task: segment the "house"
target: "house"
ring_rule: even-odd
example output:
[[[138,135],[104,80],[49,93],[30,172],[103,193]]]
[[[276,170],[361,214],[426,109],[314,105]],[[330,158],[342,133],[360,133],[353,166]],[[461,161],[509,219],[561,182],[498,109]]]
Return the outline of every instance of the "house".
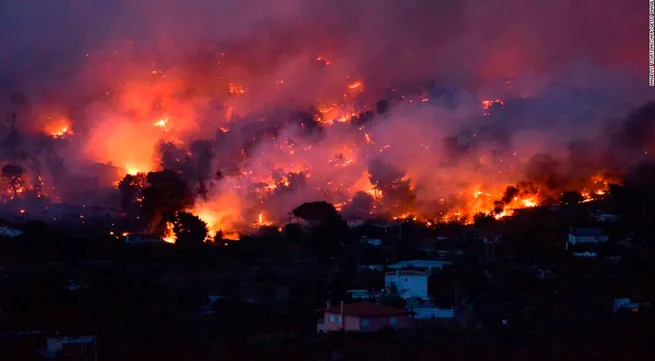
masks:
[[[437,240],[431,239],[427,239],[422,241],[419,247],[426,255],[432,258],[437,258],[442,260],[447,259],[451,259],[460,255],[464,253],[462,249],[457,248],[459,242],[457,239],[453,239],[446,237],[437,237]]]
[[[385,273],[385,286],[389,289],[395,289],[402,298],[406,299],[413,298],[428,299],[428,273],[411,270],[397,270],[395,271]]]
[[[355,228],[363,225],[364,224],[364,220],[360,218],[348,218],[347,220],[346,218],[347,226],[350,228]]]
[[[97,360],[96,338],[92,336],[82,336],[80,337],[51,337],[46,339],[46,348],[44,354],[47,358],[55,359],[88,361]]]
[[[451,319],[455,318],[455,311],[454,307],[446,308],[441,308],[437,306],[431,302],[418,299],[409,299],[407,302],[406,309],[412,314],[414,319]]]
[[[627,310],[633,312],[639,312],[641,308],[650,306],[650,303],[644,302],[636,302],[629,298],[615,298],[613,301],[612,310],[614,313]]]
[[[607,223],[612,223],[616,222],[620,220],[620,216],[615,214],[593,214],[591,217],[598,222]]]
[[[396,329],[405,329],[411,326],[409,314],[406,310],[390,307],[378,305],[370,302],[359,302],[350,304],[346,304],[342,301],[339,306],[330,307],[329,303],[324,311],[323,320],[317,324],[317,332],[324,332],[342,331],[365,332],[376,332],[388,327]]]
[[[568,250],[568,246],[576,246],[574,245],[589,243],[594,244],[607,242],[609,241],[609,237],[603,233],[603,231],[599,228],[570,228],[569,230],[568,241],[566,245]]]
[[[609,237],[603,233],[603,231],[599,228],[570,228],[569,230],[568,239],[565,246],[565,249],[571,251],[572,254],[577,257],[598,257],[598,245],[609,242]]]
[[[125,238],[126,245],[127,244],[131,245],[150,244],[159,244],[164,243],[162,237],[144,235],[128,234]]]
[[[217,301],[226,298],[223,296],[211,295],[207,295],[207,302],[200,307],[200,312],[203,314],[212,314],[213,312],[214,305]]]
[[[70,279],[67,285],[62,286],[62,290],[63,289],[71,291],[77,291],[87,287],[86,286],[79,283],[73,279]]]
[[[420,270],[424,270],[430,273],[437,270],[441,270],[444,265],[450,264],[450,262],[437,260],[407,260],[409,261],[404,261],[394,264],[388,266],[389,269],[396,270],[408,269],[409,268]]]
[[[22,230],[7,226],[1,226],[0,229],[0,236],[6,236],[4,237],[14,238],[22,235],[23,231]]]
[[[373,246],[378,247],[382,246],[382,240],[380,239],[369,238],[365,236],[362,236],[360,240],[361,243],[368,244]]]
[[[349,295],[351,299],[369,299],[373,298],[376,294],[374,291],[365,289],[355,289],[351,290],[346,291]]]
[[[372,264],[368,265],[362,265],[358,266],[359,271],[383,271],[384,269],[384,265],[380,264]]]

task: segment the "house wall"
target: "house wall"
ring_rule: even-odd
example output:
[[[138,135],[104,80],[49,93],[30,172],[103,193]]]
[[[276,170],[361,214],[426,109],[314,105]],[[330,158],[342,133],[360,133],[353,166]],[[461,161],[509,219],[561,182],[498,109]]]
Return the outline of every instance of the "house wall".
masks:
[[[363,332],[376,332],[381,330],[386,327],[390,327],[398,329],[405,329],[410,327],[410,320],[408,315],[399,315],[390,317],[388,316],[377,317],[361,318],[357,318],[358,331]],[[396,317],[397,323],[395,326],[392,326],[390,321],[392,317]],[[363,326],[362,323],[364,320],[369,320],[369,326]],[[355,320],[350,321],[354,322]]]
[[[394,316],[398,323],[394,326],[391,325],[391,317],[387,316],[370,317],[366,318],[351,316],[345,316],[341,321],[346,323],[338,323],[340,314],[333,314],[326,312],[324,314],[324,323],[322,329],[326,332],[340,331],[342,328],[346,331],[355,332],[375,332],[380,330],[385,327],[391,327],[399,329],[410,327],[410,320],[408,315],[400,315]],[[362,320],[369,320],[369,326],[362,326]],[[334,321],[330,321],[330,315],[332,315]]]
[[[393,283],[397,289],[399,294],[403,296],[403,298],[417,297],[423,299],[428,299],[428,279],[427,275],[412,275],[392,274],[390,275],[385,275],[385,286],[389,289]],[[404,294],[406,290],[409,294]]]
[[[573,245],[580,243],[594,243],[607,242],[609,241],[609,237],[604,235],[602,236],[577,236],[570,234],[568,235],[569,243]]]
[[[342,324],[343,320],[339,321],[340,314],[336,314],[327,312],[324,312],[324,324],[323,328],[325,332],[336,331],[341,330],[342,328]]]
[[[454,309],[442,309],[432,307],[428,308],[415,308],[411,311],[415,312],[415,319],[430,319],[434,318],[439,319],[450,319],[455,317],[454,313]]]

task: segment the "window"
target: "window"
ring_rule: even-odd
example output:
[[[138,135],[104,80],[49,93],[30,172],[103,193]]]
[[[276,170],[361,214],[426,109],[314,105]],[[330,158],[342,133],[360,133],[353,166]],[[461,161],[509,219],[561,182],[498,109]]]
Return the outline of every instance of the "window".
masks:
[[[362,327],[366,327],[370,326],[370,321],[367,319],[362,319],[361,324]]]
[[[391,317],[390,320],[390,325],[392,326],[396,326],[398,323],[398,319],[395,317]]]
[[[338,316],[337,321],[340,325],[342,322],[342,317],[340,316]]]
[[[329,317],[329,322],[334,322],[334,315],[330,314]]]

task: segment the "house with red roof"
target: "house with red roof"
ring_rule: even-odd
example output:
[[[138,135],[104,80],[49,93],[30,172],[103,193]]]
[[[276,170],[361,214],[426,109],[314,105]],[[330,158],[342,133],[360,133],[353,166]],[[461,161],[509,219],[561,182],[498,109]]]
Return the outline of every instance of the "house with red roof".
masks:
[[[342,301],[339,306],[330,307],[329,301],[324,313],[323,320],[317,324],[317,332],[324,332],[342,331],[359,332],[376,332],[386,327],[397,329],[405,329],[410,327],[411,323],[409,312],[404,309],[384,306],[369,302],[359,302],[350,304],[346,304]]]

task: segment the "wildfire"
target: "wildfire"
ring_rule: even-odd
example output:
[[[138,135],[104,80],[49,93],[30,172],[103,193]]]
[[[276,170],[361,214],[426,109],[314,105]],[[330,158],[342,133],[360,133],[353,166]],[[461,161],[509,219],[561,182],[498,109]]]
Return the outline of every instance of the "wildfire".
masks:
[[[348,89],[353,90],[363,90],[363,83],[360,81],[357,81],[353,82],[348,85]]]
[[[66,119],[61,119],[53,120],[49,118],[51,120],[47,125],[45,131],[46,133],[51,135],[53,138],[62,139],[69,135],[73,134],[71,127],[71,122]]]
[[[228,87],[228,91],[230,94],[237,95],[241,95],[246,93],[246,89],[240,86],[233,83],[230,83]]]
[[[167,118],[164,118],[160,119],[153,124],[154,126],[163,128],[166,127],[167,123],[168,123],[168,119]]]
[[[327,58],[323,56],[319,56],[314,60],[321,65],[326,67],[331,65],[331,61]]]
[[[259,213],[257,219],[254,223],[254,225],[256,228],[273,225],[273,223],[269,221],[266,220],[263,213]]]
[[[283,93],[298,85],[292,70],[262,78],[266,88],[260,90],[257,80],[224,71],[218,72],[209,84],[204,84],[203,73],[196,84],[172,69],[153,70],[149,64],[140,74],[147,79],[121,79],[121,86],[107,93],[108,103],[89,124],[89,129],[75,126],[76,133],[84,128],[85,143],[80,152],[90,161],[110,164],[126,174],[135,175],[163,168],[164,158],[180,174],[193,192],[198,191],[191,212],[207,223],[210,238],[217,234],[224,239],[239,239],[239,231],[272,225],[299,202],[321,199],[328,201],[344,212],[354,209],[365,214],[430,223],[457,221],[471,223],[478,214],[500,218],[513,215],[516,209],[536,207],[560,196],[546,187],[521,187],[516,184],[522,180],[522,162],[500,170],[492,160],[471,166],[463,163],[441,167],[445,160],[439,153],[440,133],[429,135],[430,128],[408,122],[395,124],[395,115],[369,119],[369,114],[383,113],[384,105],[367,92],[377,81],[343,76],[331,80],[329,86],[318,84],[310,90],[330,88],[324,92],[308,93],[304,109],[313,104],[310,116],[318,123],[319,130],[307,137],[299,136],[288,122],[273,123],[264,106],[280,104],[265,97],[268,93]],[[402,89],[394,89],[387,106],[415,107],[429,110],[432,105],[425,90],[405,94]],[[600,176],[584,183],[580,190],[585,202],[606,195],[609,183]],[[39,122],[39,130],[56,138],[72,135],[73,123],[64,117],[49,121],[44,129]],[[334,63],[322,54],[304,60],[319,76],[328,76],[341,69],[316,69],[317,65],[327,67]],[[31,188],[6,174],[6,198],[17,197]],[[502,99],[480,100],[485,116],[506,105]],[[202,139],[211,143],[207,162],[201,159],[193,142]],[[369,165],[379,159],[399,169],[377,173]],[[172,223],[167,223],[164,240],[170,243],[176,242]],[[314,131],[304,120],[308,112],[302,112],[302,133]],[[220,60],[213,67],[227,69],[227,56],[221,54]],[[158,154],[160,147],[172,145],[173,151],[165,147],[166,155]],[[506,196],[508,186],[517,186],[516,192]],[[143,198],[134,197],[133,204],[142,203]],[[488,155],[472,154],[477,160]],[[211,108],[212,114],[201,113],[207,108]],[[281,119],[288,115],[283,107]],[[407,130],[415,133],[398,134]]]
[[[162,238],[165,242],[170,243],[175,243],[176,241],[176,235],[174,231],[174,227],[173,223],[167,221],[166,226],[166,230],[163,237]]]
[[[494,107],[500,107],[500,109],[504,109],[504,103],[501,99],[497,99],[495,100],[483,100],[481,103],[484,111],[483,115],[484,113],[485,116],[490,115],[491,109]]]

